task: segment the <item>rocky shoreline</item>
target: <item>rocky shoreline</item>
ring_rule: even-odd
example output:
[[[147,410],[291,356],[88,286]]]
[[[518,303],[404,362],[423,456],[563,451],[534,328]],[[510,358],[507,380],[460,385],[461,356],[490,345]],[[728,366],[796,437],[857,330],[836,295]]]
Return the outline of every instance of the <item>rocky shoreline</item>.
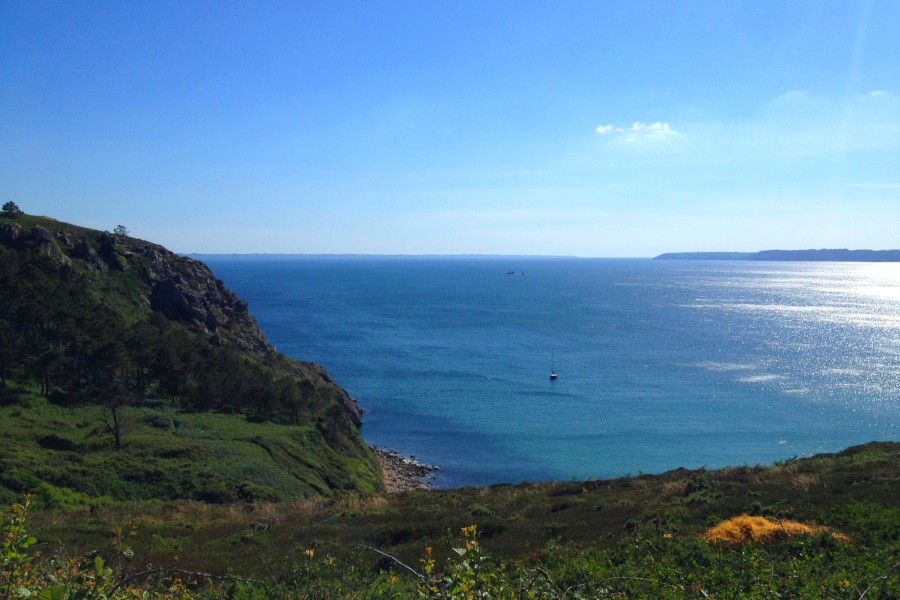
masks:
[[[422,463],[417,460],[415,456],[403,456],[396,451],[370,446],[380,462],[384,475],[385,488],[388,493],[394,493],[413,490],[430,489],[434,487],[433,474],[439,467]]]

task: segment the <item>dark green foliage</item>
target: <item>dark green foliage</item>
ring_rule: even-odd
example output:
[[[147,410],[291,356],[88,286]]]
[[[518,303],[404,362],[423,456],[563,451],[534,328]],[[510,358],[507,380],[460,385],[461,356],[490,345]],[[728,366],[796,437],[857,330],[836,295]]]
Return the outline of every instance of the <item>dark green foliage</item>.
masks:
[[[44,436],[37,440],[39,445],[44,448],[55,450],[70,451],[74,449],[74,444],[72,440],[58,436],[54,434],[49,434],[51,435]]]
[[[105,504],[115,500],[202,499],[215,502],[277,500],[354,490],[364,493],[377,492],[376,475],[364,451],[351,452],[330,447],[313,427],[263,422],[253,423],[245,415],[185,411],[165,403],[146,403],[120,407],[121,444],[118,450],[105,422],[105,407],[86,403],[63,407],[36,396],[29,399],[27,408],[15,403],[0,407],[0,499],[11,501],[23,493],[35,493],[41,506],[61,508]]]
[[[299,427],[291,452],[271,451],[269,460],[288,460],[306,480],[302,486],[262,486],[259,497],[286,497],[348,489],[371,492],[380,488],[380,469],[359,434],[355,416],[346,408],[344,391],[304,365],[263,346],[252,351],[234,341],[239,335],[260,337],[240,300],[220,310],[244,320],[239,323],[208,316],[205,322],[177,320],[150,309],[153,286],[162,276],[181,281],[193,276],[195,294],[224,294],[221,282],[208,280],[208,272],[158,247],[125,236],[125,232],[98,232],[23,214],[13,222],[10,217],[0,217],[4,237],[0,238],[0,405],[15,405],[32,418],[32,430],[9,412],[0,423],[1,436],[23,435],[18,444],[35,442],[34,465],[51,465],[73,452],[98,453],[144,446],[146,427],[175,436],[179,412],[214,412],[232,416],[236,423],[273,423]],[[48,468],[32,468],[33,478],[0,477],[0,484],[13,492],[38,492],[44,502],[58,486],[84,493],[125,499],[135,486],[112,482],[98,489],[89,473],[75,468],[64,484],[50,480]],[[242,480],[224,476],[204,487],[165,480],[159,482],[161,497],[201,498],[222,503],[255,495],[239,491]],[[90,425],[76,440],[43,423],[39,414],[25,405],[43,404],[41,397],[60,409],[54,418],[67,422],[82,420]],[[139,468],[128,474],[123,467],[101,470],[104,477],[125,482],[136,473],[155,481],[149,472]],[[6,471],[15,449],[0,447],[0,474]],[[174,458],[185,449],[167,448],[166,440],[153,440]],[[127,457],[110,458],[112,464],[128,465]],[[166,456],[149,447],[149,455],[165,461]]]
[[[272,356],[268,365],[250,358],[232,346],[215,346],[181,324],[150,312],[133,324],[87,293],[93,283],[85,276],[70,269],[58,271],[44,261],[23,264],[7,256],[0,260],[0,311],[0,335],[9,341],[4,347],[4,379],[14,373],[39,382],[41,394],[66,405],[94,402],[117,384],[146,397],[164,397],[187,409],[248,413],[264,419],[293,424],[308,422],[313,414],[320,413],[331,400],[319,398],[316,389],[280,367],[288,366],[285,358]],[[330,419],[341,419],[339,410],[328,415]]]
[[[2,205],[2,214],[7,217],[14,218],[19,216],[23,213],[16,203],[12,201],[8,201]]]

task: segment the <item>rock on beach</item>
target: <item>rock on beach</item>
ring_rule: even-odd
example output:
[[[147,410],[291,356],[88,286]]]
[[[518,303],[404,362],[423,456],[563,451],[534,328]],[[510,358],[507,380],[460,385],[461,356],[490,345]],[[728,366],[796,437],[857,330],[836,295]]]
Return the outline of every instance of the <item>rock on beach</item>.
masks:
[[[378,458],[383,471],[386,491],[390,493],[422,489],[431,489],[433,485],[429,478],[439,467],[421,463],[413,457],[402,456],[396,451],[370,446]]]

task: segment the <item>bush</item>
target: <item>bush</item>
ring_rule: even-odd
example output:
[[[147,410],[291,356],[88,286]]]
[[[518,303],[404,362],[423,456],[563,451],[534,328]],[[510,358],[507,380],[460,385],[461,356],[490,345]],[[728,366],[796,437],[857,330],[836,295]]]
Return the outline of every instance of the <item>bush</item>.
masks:
[[[133,567],[134,553],[126,542],[137,532],[134,526],[113,528],[111,562],[94,551],[74,560],[61,554],[45,557],[34,551],[37,540],[26,528],[31,496],[0,515],[0,600],[29,597],[51,600],[55,598],[92,598],[114,600],[141,598],[148,600],[235,598],[388,598],[463,599],[486,598],[653,598],[662,600],[691,597],[790,598],[900,598],[900,575],[896,562],[896,546],[858,547],[825,535],[782,536],[765,543],[751,541],[736,545],[703,542],[697,535],[643,537],[639,531],[607,550],[591,550],[551,543],[544,550],[513,561],[495,561],[481,545],[481,526],[464,526],[450,544],[448,559],[439,560],[433,547],[427,546],[414,567],[377,549],[380,569],[374,571],[361,554],[338,559],[313,540],[281,558],[290,567],[282,578],[267,576],[263,580],[190,571],[175,567]],[[158,553],[181,553],[189,547],[176,537],[153,533],[149,548]]]

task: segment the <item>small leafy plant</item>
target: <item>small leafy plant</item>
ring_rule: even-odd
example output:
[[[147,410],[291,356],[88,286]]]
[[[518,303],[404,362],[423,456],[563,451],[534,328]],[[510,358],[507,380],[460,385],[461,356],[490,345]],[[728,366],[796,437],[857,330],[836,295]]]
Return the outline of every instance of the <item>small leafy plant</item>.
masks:
[[[2,563],[2,573],[0,573],[0,598],[5,600],[26,595],[28,589],[31,584],[30,578],[33,561],[40,555],[31,555],[26,551],[38,541],[26,531],[26,517],[32,501],[31,496],[26,496],[23,502],[12,504],[8,513],[2,513],[2,530],[3,538],[1,551]]]

